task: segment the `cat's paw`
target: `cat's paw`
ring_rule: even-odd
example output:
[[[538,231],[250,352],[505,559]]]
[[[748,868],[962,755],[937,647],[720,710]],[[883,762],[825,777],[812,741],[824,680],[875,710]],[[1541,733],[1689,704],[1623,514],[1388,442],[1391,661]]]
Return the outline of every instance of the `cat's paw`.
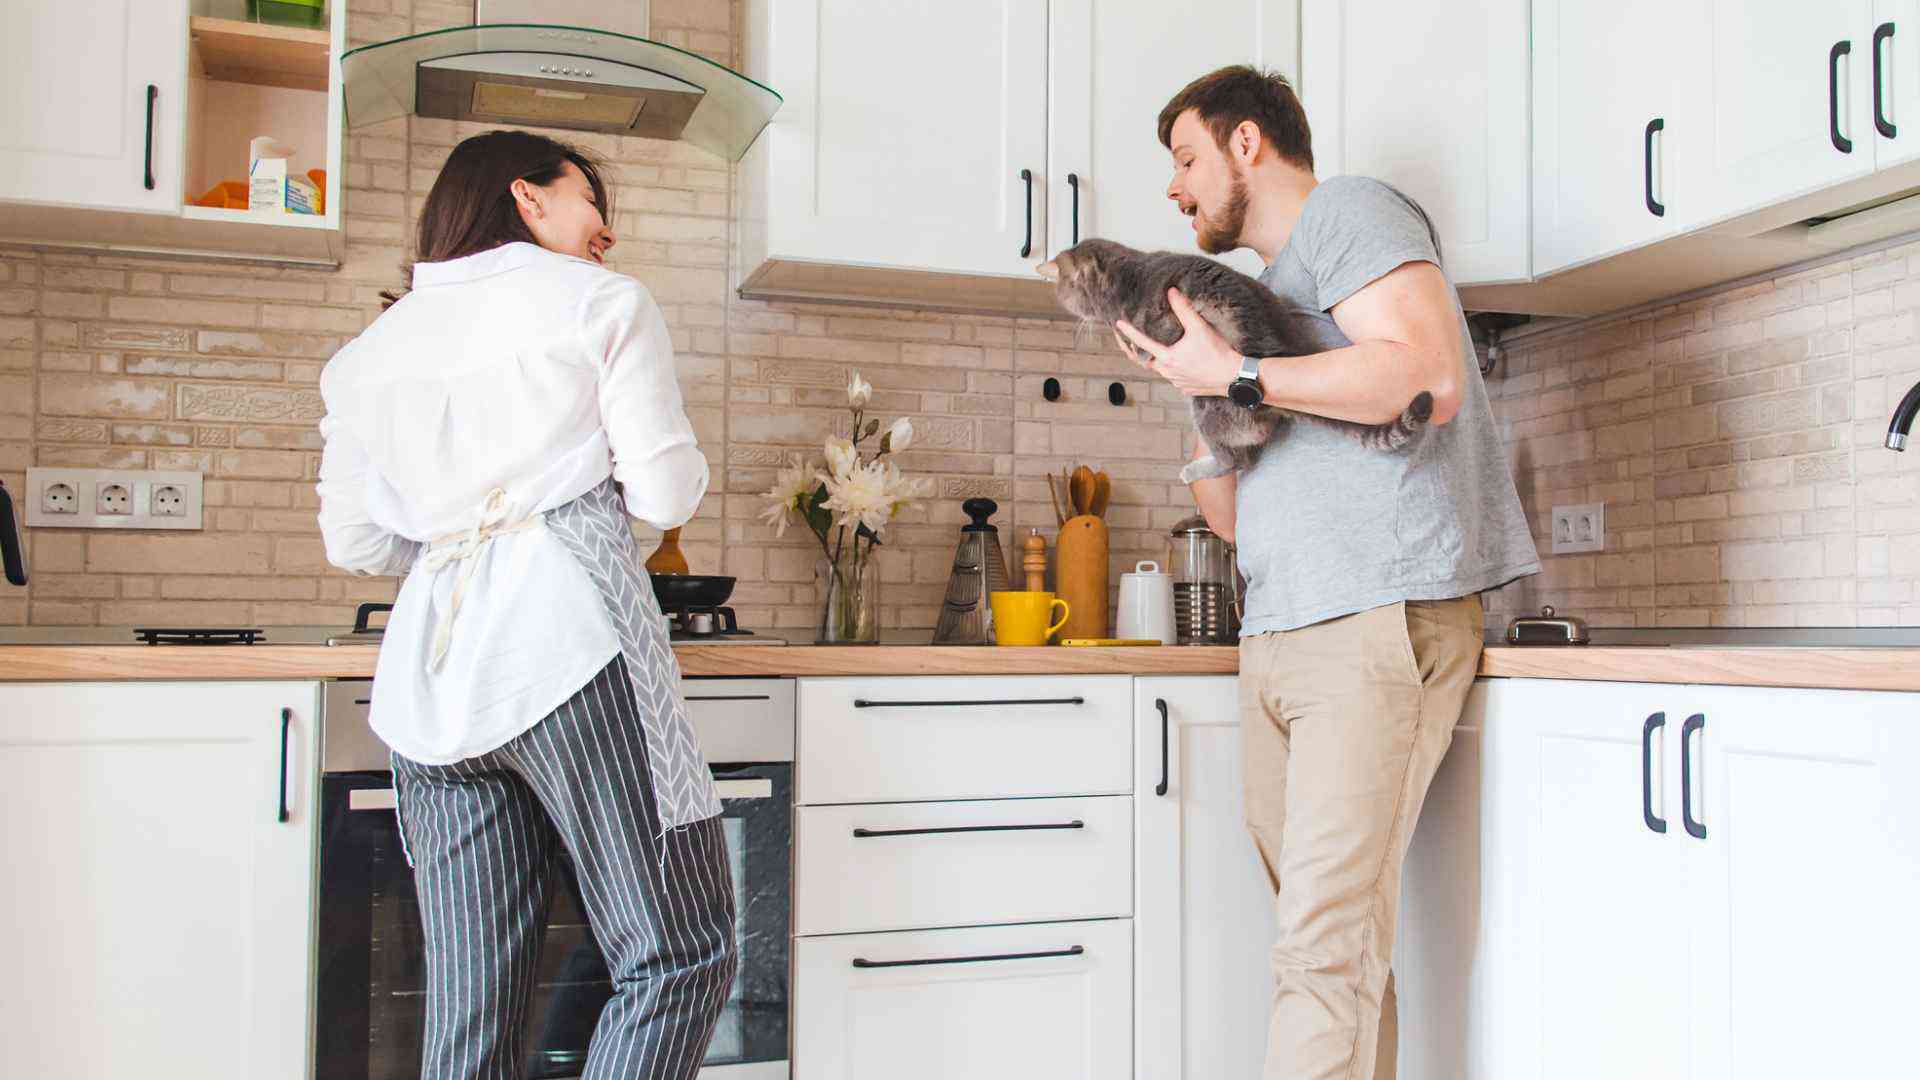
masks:
[[[1181,482],[1191,484],[1197,481],[1229,475],[1237,470],[1216,456],[1210,456],[1191,461],[1181,470],[1180,477]]]

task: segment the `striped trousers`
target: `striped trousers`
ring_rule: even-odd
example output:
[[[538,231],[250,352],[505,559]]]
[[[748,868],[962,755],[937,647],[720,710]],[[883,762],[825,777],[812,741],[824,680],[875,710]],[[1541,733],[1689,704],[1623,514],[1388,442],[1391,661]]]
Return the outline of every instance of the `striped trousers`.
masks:
[[[606,960],[615,990],[594,1031],[582,1080],[686,1080],[696,1075],[735,974],[734,903],[725,840],[717,817],[661,835],[646,760],[648,749],[623,659],[618,655],[593,680],[533,728],[496,750],[447,766],[428,766],[393,755],[402,835],[413,863],[424,932],[427,994],[422,1080],[520,1080],[526,1058],[525,1023],[560,845],[574,863],[590,929]]]

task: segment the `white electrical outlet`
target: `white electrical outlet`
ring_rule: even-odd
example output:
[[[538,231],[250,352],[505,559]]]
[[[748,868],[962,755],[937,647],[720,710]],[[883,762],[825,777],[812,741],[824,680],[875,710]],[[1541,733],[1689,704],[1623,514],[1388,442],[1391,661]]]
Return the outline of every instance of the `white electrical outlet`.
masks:
[[[196,472],[68,468],[28,468],[25,497],[26,523],[29,527],[196,530],[202,529],[202,476]]]
[[[1552,550],[1554,554],[1603,551],[1605,546],[1604,503],[1553,506],[1551,514],[1552,530]]]

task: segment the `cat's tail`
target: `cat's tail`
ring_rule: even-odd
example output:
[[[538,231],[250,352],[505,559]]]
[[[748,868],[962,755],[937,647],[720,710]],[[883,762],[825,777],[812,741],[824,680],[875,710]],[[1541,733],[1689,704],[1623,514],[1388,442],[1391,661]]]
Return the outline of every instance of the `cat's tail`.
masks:
[[[1401,449],[1427,428],[1433,409],[1433,399],[1430,392],[1421,391],[1412,400],[1400,417],[1394,422],[1372,429],[1370,442],[1378,448],[1393,451]]]

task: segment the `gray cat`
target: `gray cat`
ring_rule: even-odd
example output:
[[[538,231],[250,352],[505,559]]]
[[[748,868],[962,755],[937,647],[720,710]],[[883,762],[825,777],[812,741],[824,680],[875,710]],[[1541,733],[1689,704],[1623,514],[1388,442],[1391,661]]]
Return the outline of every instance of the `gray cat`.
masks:
[[[1184,332],[1166,296],[1169,288],[1178,288],[1206,321],[1244,357],[1298,356],[1315,351],[1303,322],[1310,316],[1288,308],[1273,292],[1255,280],[1207,257],[1166,252],[1143,252],[1112,241],[1093,239],[1081,243],[1054,258],[1057,299],[1070,314],[1109,326],[1123,318],[1147,336],[1166,345],[1176,343]],[[1432,409],[1432,395],[1422,390],[1395,422],[1373,426],[1259,405],[1249,410],[1219,395],[1189,398],[1195,426],[1211,455],[1188,463],[1180,475],[1183,482],[1225,475],[1248,468],[1280,427],[1296,418],[1346,429],[1368,447],[1391,451],[1400,449],[1426,428]]]

